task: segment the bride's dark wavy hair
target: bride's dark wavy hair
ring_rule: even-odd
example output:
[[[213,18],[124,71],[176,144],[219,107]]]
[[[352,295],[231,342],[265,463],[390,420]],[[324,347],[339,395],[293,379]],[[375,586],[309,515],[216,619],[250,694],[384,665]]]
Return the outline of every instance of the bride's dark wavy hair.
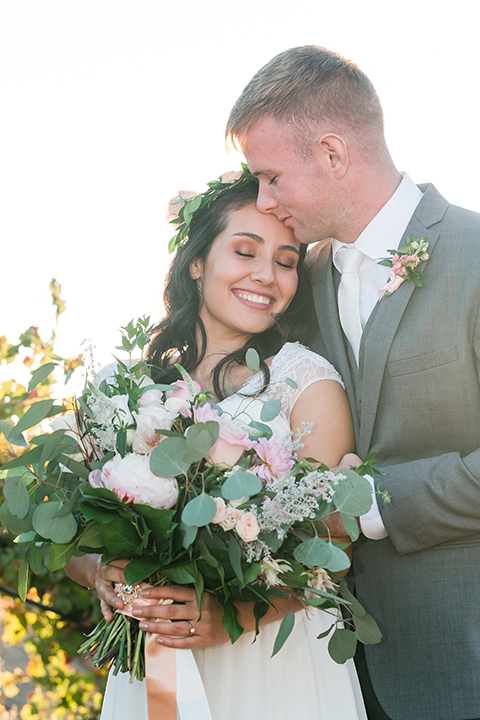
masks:
[[[198,210],[192,218],[187,241],[178,249],[168,271],[164,292],[165,318],[155,327],[146,358],[151,366],[153,382],[172,383],[181,378],[173,363],[173,357],[187,372],[191,372],[204,360],[207,343],[206,331],[200,316],[201,298],[196,281],[190,277],[190,264],[196,260],[205,261],[215,239],[227,227],[229,215],[233,212],[256,203],[258,191],[258,180],[252,176],[252,181],[238,188],[232,187],[215,197],[211,204]],[[213,372],[213,389],[218,399],[225,398],[224,383],[226,371],[234,364],[245,365],[245,355],[248,348],[253,348],[258,352],[265,385],[270,382],[270,372],[265,360],[278,352],[285,342],[298,341],[308,345],[312,337],[316,323],[312,294],[304,262],[306,246],[301,244],[298,268],[298,285],[296,293],[289,306],[270,328],[261,333],[254,335],[240,348],[222,358],[217,364]],[[198,344],[198,330],[201,340]]]

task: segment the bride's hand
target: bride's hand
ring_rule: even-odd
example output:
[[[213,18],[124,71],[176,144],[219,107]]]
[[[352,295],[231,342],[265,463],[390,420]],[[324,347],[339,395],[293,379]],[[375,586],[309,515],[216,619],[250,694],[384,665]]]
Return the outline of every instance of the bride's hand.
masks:
[[[123,571],[129,560],[118,560],[114,561],[108,565],[102,564],[101,555],[95,554],[90,554],[82,557],[72,557],[65,569],[68,575],[76,582],[83,586],[95,589],[100,600],[102,614],[109,623],[113,617],[112,608],[123,609],[124,604],[116,595],[113,588],[114,583],[125,583]]]
[[[199,617],[195,589],[178,586],[149,587],[141,591],[140,595],[146,599],[162,601],[174,601],[174,604],[168,602],[164,604],[156,603],[139,609],[135,608],[135,617],[141,618],[140,629],[158,634],[157,642],[171,648],[189,649],[215,646],[229,642],[229,637],[222,625],[222,609],[213,595],[206,592],[203,595],[201,621]]]

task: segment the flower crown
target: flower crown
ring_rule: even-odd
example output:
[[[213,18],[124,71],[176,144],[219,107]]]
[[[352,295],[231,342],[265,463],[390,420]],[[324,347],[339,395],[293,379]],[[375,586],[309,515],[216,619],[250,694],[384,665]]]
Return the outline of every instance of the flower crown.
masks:
[[[178,231],[174,237],[170,240],[168,248],[170,253],[175,252],[188,237],[191,221],[195,213],[203,207],[208,207],[219,196],[236,188],[247,186],[254,178],[246,164],[242,163],[242,170],[227,172],[214,181],[207,183],[209,189],[199,194],[192,191],[180,191],[175,197],[170,200],[167,213],[167,221],[177,226]]]

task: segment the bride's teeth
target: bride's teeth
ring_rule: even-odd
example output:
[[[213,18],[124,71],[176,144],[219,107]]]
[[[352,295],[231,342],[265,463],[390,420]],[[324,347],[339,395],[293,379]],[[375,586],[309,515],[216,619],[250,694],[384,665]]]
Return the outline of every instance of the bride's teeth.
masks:
[[[270,304],[270,299],[265,297],[249,294],[243,293],[239,293],[239,297],[243,298],[250,302],[266,305]]]

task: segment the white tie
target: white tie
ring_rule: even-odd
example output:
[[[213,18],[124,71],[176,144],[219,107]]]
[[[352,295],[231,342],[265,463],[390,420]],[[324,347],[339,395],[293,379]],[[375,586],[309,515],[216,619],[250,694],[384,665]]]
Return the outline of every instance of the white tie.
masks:
[[[360,315],[360,281],[358,273],[359,268],[366,255],[354,247],[341,246],[335,256],[336,264],[341,273],[341,279],[338,290],[338,303],[340,320],[344,331],[352,347],[357,363],[362,332],[362,327]]]

